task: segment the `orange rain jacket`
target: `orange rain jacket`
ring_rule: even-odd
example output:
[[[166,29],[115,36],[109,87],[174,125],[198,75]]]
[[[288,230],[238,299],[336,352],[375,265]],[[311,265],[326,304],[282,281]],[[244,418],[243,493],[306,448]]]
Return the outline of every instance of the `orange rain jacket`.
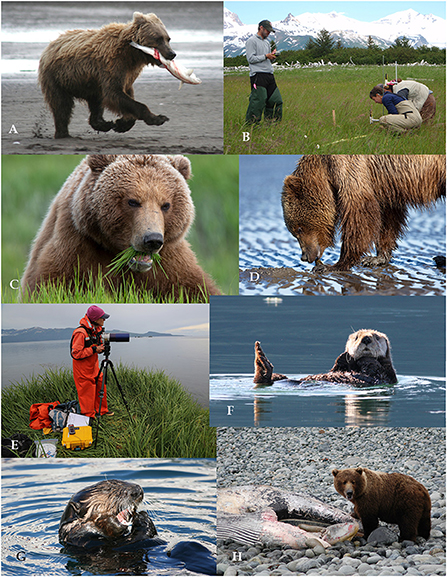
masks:
[[[71,355],[73,359],[73,372],[75,384],[77,389],[79,402],[82,414],[93,418],[99,411],[100,400],[99,395],[102,384],[102,372],[96,382],[99,371],[98,355],[96,352],[96,345],[102,343],[101,339],[98,335],[102,330],[100,326],[93,325],[86,315],[80,320],[80,326],[73,333],[71,344]],[[104,385],[104,396],[101,405],[101,414],[108,413],[106,389]]]

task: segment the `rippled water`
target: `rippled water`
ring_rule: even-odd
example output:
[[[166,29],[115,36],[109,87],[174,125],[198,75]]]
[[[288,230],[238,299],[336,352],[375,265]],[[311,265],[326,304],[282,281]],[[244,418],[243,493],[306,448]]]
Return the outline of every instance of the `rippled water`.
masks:
[[[281,193],[284,177],[294,171],[299,156],[278,156],[240,157],[240,294],[248,295],[259,294],[272,295],[369,294],[394,295],[445,295],[445,270],[438,270],[432,257],[445,254],[445,204],[439,202],[432,210],[410,210],[407,231],[394,252],[391,264],[385,267],[368,268],[357,266],[348,272],[312,273],[313,265],[301,261],[301,250],[297,241],[289,232],[284,223],[281,205]],[[338,240],[336,247],[325,250],[322,260],[325,264],[334,264],[338,259],[341,244]]]
[[[122,566],[107,566],[107,559],[90,565],[62,551],[62,547],[58,542],[58,529],[59,521],[66,504],[72,495],[87,486],[105,479],[117,479],[139,483],[144,490],[146,506],[161,538],[168,542],[196,540],[213,551],[215,542],[215,515],[216,477],[214,460],[164,460],[160,459],[134,460],[103,460],[11,459],[2,461],[2,574],[18,576],[25,575],[94,575],[99,574],[116,575],[130,572]],[[151,548],[140,562],[138,574],[167,575],[189,574],[181,561],[169,558],[164,545]]]
[[[210,380],[210,393],[211,425],[216,426],[278,426],[285,427],[318,426],[325,427],[346,426],[441,427],[445,425],[445,412],[443,403],[445,392],[445,379],[432,377],[398,376],[399,381],[397,385],[361,389],[333,383],[306,383],[300,386],[295,386],[280,380],[271,386],[256,388],[253,382],[253,375],[211,375]],[[289,375],[297,379],[306,375]]]

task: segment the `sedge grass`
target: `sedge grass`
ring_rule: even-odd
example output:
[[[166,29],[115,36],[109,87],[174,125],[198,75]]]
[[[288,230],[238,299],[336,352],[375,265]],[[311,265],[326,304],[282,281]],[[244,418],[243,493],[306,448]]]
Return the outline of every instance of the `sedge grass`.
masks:
[[[77,303],[90,303],[94,302],[135,304],[142,303],[204,303],[209,302],[209,295],[204,287],[199,287],[200,291],[196,296],[192,296],[182,287],[178,286],[178,295],[175,294],[174,285],[171,293],[161,295],[150,289],[146,289],[136,284],[132,276],[125,276],[123,272],[117,274],[121,274],[121,283],[115,284],[108,275],[103,275],[100,266],[95,278],[91,271],[87,279],[81,280],[77,272],[74,281],[67,286],[64,279],[51,279],[31,292],[15,290],[8,286],[3,287],[2,302],[7,304],[22,303],[41,304],[54,303],[58,304]],[[20,277],[17,284],[20,286]]]
[[[64,449],[61,444],[62,433],[51,432],[49,437],[58,438],[57,457],[122,458],[216,458],[216,433],[214,428],[209,427],[209,411],[201,407],[181,385],[177,380],[168,377],[163,371],[148,371],[127,366],[120,363],[114,366],[131,414],[131,419],[124,404],[120,393],[111,376],[109,380],[107,390],[108,409],[115,413],[112,417],[104,416],[99,421],[99,431],[97,447],[92,447],[79,451]],[[67,368],[48,369],[41,375],[29,377],[2,390],[2,437],[6,438],[16,433],[25,434],[33,440],[43,440],[44,434],[29,427],[29,408],[33,403],[58,401],[63,402],[76,399],[77,395],[72,374]],[[93,439],[95,439],[97,423],[93,427]]]
[[[263,122],[256,126],[244,125],[248,103],[249,89],[248,72],[226,72],[224,86],[224,135],[225,154],[445,154],[445,66],[416,66],[399,68],[399,75],[404,79],[414,79],[427,84],[434,93],[437,104],[437,111],[434,120],[401,136],[382,129],[377,123],[369,124],[370,109],[376,119],[384,113],[382,107],[373,103],[369,97],[370,88],[381,81],[382,71],[380,66],[335,67],[325,66],[310,69],[278,70],[275,75],[284,103],[282,123],[268,123]],[[242,134],[249,132],[249,139]]]

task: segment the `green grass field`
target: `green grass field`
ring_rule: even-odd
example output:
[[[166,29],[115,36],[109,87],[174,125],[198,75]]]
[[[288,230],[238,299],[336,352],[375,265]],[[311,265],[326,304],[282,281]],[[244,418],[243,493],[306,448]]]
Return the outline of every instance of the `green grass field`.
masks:
[[[2,302],[17,302],[18,292],[10,287],[12,279],[20,279],[25,267],[30,247],[52,200],[70,173],[81,162],[81,157],[73,155],[10,155],[2,157]],[[196,218],[188,239],[197,255],[200,264],[214,279],[225,294],[238,294],[238,183],[239,169],[237,157],[213,155],[190,155],[193,174],[190,185],[196,209]],[[59,288],[39,297],[38,302],[152,302],[149,294],[135,294],[131,287],[119,295],[103,295],[105,286],[99,285],[89,294],[79,294],[74,297]]]
[[[446,143],[445,116],[445,66],[399,66],[398,73],[403,80],[412,79],[426,84],[433,91],[437,104],[437,111],[434,121],[399,137],[380,128],[378,123],[369,124],[370,108],[375,119],[383,115],[382,106],[374,103],[369,97],[369,92],[374,85],[382,82],[384,72],[381,66],[323,66],[316,68],[288,70],[279,70],[274,74],[284,102],[282,123],[262,124],[256,127],[244,125],[250,90],[248,72],[226,71],[224,85],[224,152],[228,154],[445,154]],[[394,67],[388,65],[385,69],[390,79],[394,74]],[[243,132],[249,132],[249,141],[243,141]]]
[[[50,432],[48,438],[59,438],[57,457],[126,458],[214,458],[216,454],[216,430],[209,426],[209,411],[199,406],[179,382],[169,377],[162,371],[147,371],[116,364],[115,369],[133,420],[131,420],[115,382],[111,376],[107,388],[108,409],[114,412],[114,417],[101,417],[97,446],[78,451],[63,448],[61,443],[62,433]],[[47,370],[41,375],[31,377],[2,390],[2,439],[21,432],[34,440],[42,440],[44,436],[42,430],[34,430],[29,427],[29,408],[34,403],[58,401],[62,403],[78,398],[72,373],[69,369]],[[96,434],[96,423],[93,427],[93,440]]]

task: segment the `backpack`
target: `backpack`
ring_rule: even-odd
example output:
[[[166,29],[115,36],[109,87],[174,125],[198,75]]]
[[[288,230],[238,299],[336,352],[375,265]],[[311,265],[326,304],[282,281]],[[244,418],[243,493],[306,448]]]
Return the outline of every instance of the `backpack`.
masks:
[[[56,406],[51,410],[49,412],[49,416],[52,420],[51,428],[55,431],[62,432],[62,431],[66,425],[67,420],[70,413],[80,413],[79,404],[77,400],[73,400]]]

